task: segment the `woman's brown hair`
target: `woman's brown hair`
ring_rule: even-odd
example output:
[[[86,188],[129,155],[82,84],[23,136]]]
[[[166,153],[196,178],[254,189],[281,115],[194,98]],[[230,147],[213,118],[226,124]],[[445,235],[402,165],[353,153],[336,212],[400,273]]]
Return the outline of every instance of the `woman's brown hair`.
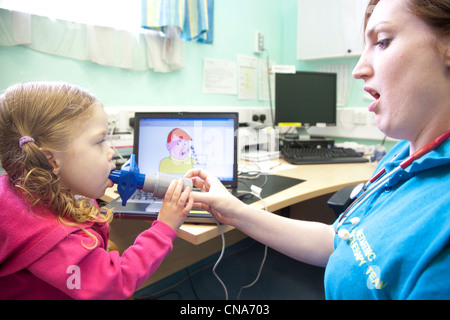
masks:
[[[409,10],[413,14],[421,19],[435,30],[436,34],[445,37],[450,36],[450,1],[446,0],[404,0],[405,8]],[[365,30],[369,19],[375,7],[381,0],[370,0],[367,7],[364,24],[364,30]]]

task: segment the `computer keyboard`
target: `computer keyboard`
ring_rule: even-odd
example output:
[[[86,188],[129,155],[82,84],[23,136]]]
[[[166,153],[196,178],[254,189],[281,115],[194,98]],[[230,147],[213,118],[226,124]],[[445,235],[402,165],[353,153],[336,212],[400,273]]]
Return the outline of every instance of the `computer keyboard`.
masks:
[[[156,199],[158,198],[153,197],[152,193],[143,191],[144,190],[138,189],[131,195],[131,196],[128,200],[128,202],[143,203],[152,203]]]
[[[332,147],[333,148],[307,148],[289,147],[285,147],[281,152],[281,153],[286,161],[292,164],[322,164],[345,163],[361,163],[368,162],[368,160],[352,149]]]

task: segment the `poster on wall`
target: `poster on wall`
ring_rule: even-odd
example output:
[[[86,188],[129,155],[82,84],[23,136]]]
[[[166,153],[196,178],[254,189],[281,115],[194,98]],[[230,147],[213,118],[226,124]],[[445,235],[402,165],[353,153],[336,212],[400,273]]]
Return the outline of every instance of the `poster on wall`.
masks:
[[[257,79],[257,58],[250,56],[238,55],[238,95],[239,99],[246,100],[256,100],[257,96],[257,88],[258,84]]]
[[[232,61],[218,59],[208,58],[204,58],[203,79],[203,93],[229,94],[237,94],[236,62]]]

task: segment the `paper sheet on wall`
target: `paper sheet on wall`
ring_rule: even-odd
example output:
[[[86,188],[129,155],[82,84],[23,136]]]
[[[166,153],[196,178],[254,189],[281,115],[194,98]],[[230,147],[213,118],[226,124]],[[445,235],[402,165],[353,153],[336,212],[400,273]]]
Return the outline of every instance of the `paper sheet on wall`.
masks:
[[[249,56],[239,55],[238,58],[238,95],[239,99],[248,100],[255,99],[256,101],[257,95],[257,58]]]
[[[233,61],[224,60],[208,58],[204,58],[203,81],[203,92],[206,93],[231,94],[236,94],[237,92],[236,63]]]
[[[269,96],[274,100],[275,94],[275,74],[272,72],[269,73],[268,67],[271,68],[276,63],[270,60],[268,64],[267,59],[259,59],[258,62],[259,76],[258,80],[259,84],[259,101],[269,101]],[[268,80],[270,74],[270,86]],[[269,86],[270,90],[270,96],[269,94]]]

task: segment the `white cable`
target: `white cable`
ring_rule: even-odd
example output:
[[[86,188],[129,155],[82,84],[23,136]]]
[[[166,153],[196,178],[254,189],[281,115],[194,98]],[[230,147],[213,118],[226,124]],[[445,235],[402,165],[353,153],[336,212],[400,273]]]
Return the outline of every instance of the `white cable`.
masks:
[[[264,253],[262,261],[257,275],[254,281],[246,285],[241,287],[238,294],[236,299],[239,300],[241,294],[243,289],[246,289],[252,287],[259,279],[264,265],[267,257],[268,248],[266,244],[265,246]],[[260,195],[261,188],[260,190],[260,188],[253,185],[252,184],[251,188],[252,192],[248,192],[259,199],[262,203],[264,207],[265,211],[268,211],[266,204]]]
[[[215,216],[212,210],[211,205],[209,210],[219,229],[221,235],[222,241],[222,247],[220,255],[213,268],[212,271],[217,280],[219,281],[223,288],[225,293],[225,299],[228,300],[228,291],[226,286],[219,276],[216,274],[216,269],[223,257],[225,249],[225,240],[223,231],[220,223]],[[242,290],[249,288],[255,284],[259,279],[264,265],[267,257],[268,248],[266,244],[263,259],[260,266],[258,273],[254,281],[247,285],[241,287],[239,292],[237,296],[237,300],[239,300]],[[264,207],[265,211],[268,211],[267,207],[264,201],[260,195],[260,190],[258,187],[252,185],[251,192],[246,192],[258,198],[262,203]],[[259,189],[259,193],[258,190]]]
[[[268,248],[266,244],[265,246],[263,259],[262,261],[257,275],[254,281],[247,285],[241,287],[238,294],[236,299],[239,301],[242,290],[245,289],[252,287],[259,279],[264,265],[267,257],[267,254]]]
[[[220,223],[215,216],[212,210],[211,205],[210,207],[210,213],[217,225],[222,239],[222,246],[221,253],[212,270],[213,273],[224,289],[225,295],[225,299],[228,300],[228,293],[227,288],[219,276],[217,275],[216,270],[217,267],[220,262],[221,261],[224,254],[225,248],[225,240],[223,231]]]

